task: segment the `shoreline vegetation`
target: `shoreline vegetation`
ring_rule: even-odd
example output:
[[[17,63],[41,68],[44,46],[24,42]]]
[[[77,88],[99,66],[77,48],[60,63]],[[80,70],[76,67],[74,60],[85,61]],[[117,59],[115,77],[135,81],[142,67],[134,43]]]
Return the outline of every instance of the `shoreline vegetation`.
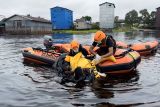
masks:
[[[132,27],[133,28],[129,27],[122,27],[120,28],[115,28],[114,27],[113,32],[127,32],[140,30],[138,28]]]
[[[52,30],[52,33],[62,33],[75,34],[82,34],[95,33],[98,29],[97,30],[93,29],[95,30],[92,29],[90,30]]]
[[[83,34],[94,33],[98,30],[100,29],[92,29],[90,30],[52,30],[52,33],[62,33],[75,34]],[[111,31],[116,32],[125,32],[138,30],[138,28],[131,28],[127,27],[123,27],[121,28],[115,28]]]

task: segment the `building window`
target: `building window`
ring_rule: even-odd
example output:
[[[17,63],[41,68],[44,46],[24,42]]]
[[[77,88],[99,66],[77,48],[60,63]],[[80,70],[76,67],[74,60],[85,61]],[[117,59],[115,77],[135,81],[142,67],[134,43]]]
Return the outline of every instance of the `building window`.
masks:
[[[13,22],[13,26],[16,28],[22,28],[22,21],[20,20],[16,20]]]
[[[22,21],[17,21],[17,28],[21,28],[22,26]]]

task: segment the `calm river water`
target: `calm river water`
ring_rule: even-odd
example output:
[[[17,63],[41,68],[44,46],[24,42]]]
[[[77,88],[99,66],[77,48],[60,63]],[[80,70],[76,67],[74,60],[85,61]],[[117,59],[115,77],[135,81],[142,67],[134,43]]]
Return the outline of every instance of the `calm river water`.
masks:
[[[28,64],[23,62],[23,57],[21,53],[21,49],[27,47],[43,47],[43,35],[36,36],[34,35],[30,36],[28,35],[24,36],[20,35],[19,36],[11,35],[4,36],[0,36],[0,106],[3,107],[65,107],[75,107],[83,106],[104,107],[112,107],[116,106],[121,107],[128,107],[132,106],[141,107],[151,107],[160,106],[160,64],[159,66],[160,58],[160,50],[153,56],[146,57],[142,57],[142,61],[137,68],[137,72],[135,74],[118,79],[111,80],[103,85],[95,86],[91,86],[89,85],[82,88],[76,88],[70,85],[65,86],[58,83],[56,74],[52,70],[52,69],[44,66],[40,66],[33,64]],[[127,33],[114,33],[113,35],[116,40],[125,41],[126,43],[130,43],[144,41],[150,41],[156,39],[160,40],[160,33],[152,32],[129,32]],[[60,34],[56,34],[52,36],[55,43],[68,43],[73,39],[77,39],[83,44],[92,44],[92,38],[94,34],[84,35],[74,35]]]

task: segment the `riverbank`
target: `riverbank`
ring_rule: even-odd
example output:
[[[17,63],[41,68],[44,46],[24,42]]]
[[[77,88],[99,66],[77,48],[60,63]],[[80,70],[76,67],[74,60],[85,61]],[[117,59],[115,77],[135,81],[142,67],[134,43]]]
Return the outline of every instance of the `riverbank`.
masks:
[[[100,29],[92,29],[90,30],[52,30],[52,33],[62,33],[75,34],[85,34],[94,33],[98,30]],[[124,32],[137,31],[157,31],[159,30],[149,29],[141,29],[134,27],[121,27],[119,28],[115,28],[111,31],[114,32]]]
[[[139,29],[137,28],[131,27],[133,28],[127,27],[122,27],[120,28],[115,28],[114,27],[113,32],[123,32],[136,31]]]
[[[98,30],[53,30],[52,33],[63,33],[76,34],[83,34],[94,33]]]
[[[98,30],[100,29],[93,29],[95,30],[91,29],[93,30],[52,30],[52,33],[62,33],[75,34],[83,34],[94,33]],[[133,31],[137,30],[137,28],[133,28],[123,27],[121,28],[115,28],[111,31],[116,32],[124,32]]]

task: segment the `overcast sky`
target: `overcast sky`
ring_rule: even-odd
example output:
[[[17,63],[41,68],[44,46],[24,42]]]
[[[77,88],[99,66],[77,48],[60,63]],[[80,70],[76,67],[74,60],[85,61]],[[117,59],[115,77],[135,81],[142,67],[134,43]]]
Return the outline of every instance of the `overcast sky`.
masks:
[[[94,22],[99,20],[99,4],[106,2],[110,2],[115,4],[116,8],[115,9],[115,16],[119,16],[120,18],[124,18],[126,13],[131,10],[134,9],[135,9],[138,11],[145,8],[149,10],[149,12],[154,11],[156,11],[156,7],[160,7],[160,0],[107,0],[109,1],[105,0],[0,0],[0,15],[5,15],[3,16],[8,17],[14,14],[20,14],[22,15],[31,14],[31,15],[36,17],[40,16],[45,18],[50,19],[50,8],[56,6],[61,6],[69,9],[73,11],[73,15],[74,19],[79,18],[82,16],[88,15],[91,16]]]

